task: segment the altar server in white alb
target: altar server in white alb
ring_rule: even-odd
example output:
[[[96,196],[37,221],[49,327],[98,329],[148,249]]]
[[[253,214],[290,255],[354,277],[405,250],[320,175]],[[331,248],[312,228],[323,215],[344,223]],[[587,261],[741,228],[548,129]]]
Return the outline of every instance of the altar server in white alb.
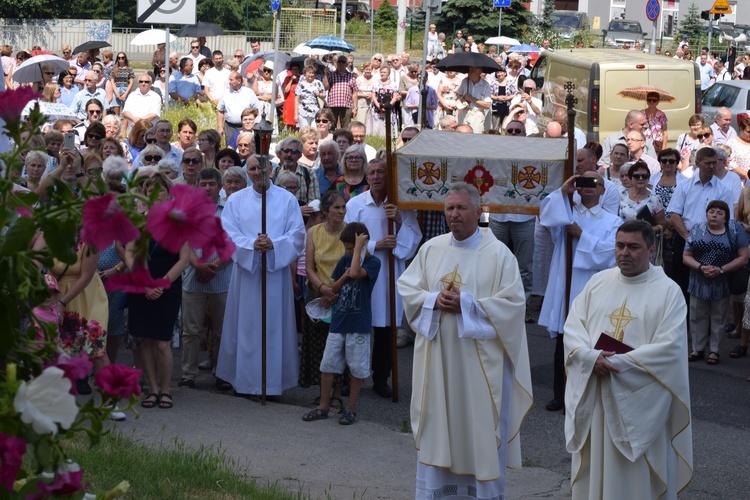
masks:
[[[516,259],[510,250],[495,238],[490,229],[478,229],[478,220],[481,213],[479,194],[474,186],[464,183],[453,183],[446,197],[445,214],[451,233],[435,237],[424,244],[411,264],[398,281],[399,292],[403,298],[406,315],[416,335],[414,350],[411,424],[418,455],[416,499],[504,499],[506,467],[521,467],[520,426],[533,401],[528,352],[525,330],[525,295]]]
[[[572,262],[570,296],[571,303],[593,275],[614,265],[615,234],[622,221],[618,216],[605,210],[601,204],[605,189],[603,178],[596,172],[588,171],[567,179],[559,189],[554,191],[542,202],[540,210],[540,224],[550,230],[554,246],[549,278],[538,324],[547,327],[551,337],[556,339],[554,362],[553,398],[545,408],[550,411],[562,410],[564,403],[565,380],[562,333],[567,313],[566,302],[566,239],[572,238]],[[569,198],[573,194],[578,194],[579,202],[571,205]]]
[[[289,265],[298,259],[304,248],[304,224],[296,198],[288,191],[270,184],[266,192],[267,234],[261,234],[261,166],[259,156],[250,156],[247,161],[247,170],[252,186],[233,194],[227,201],[221,217],[223,227],[237,248],[233,258],[235,263],[229,289],[216,376],[230,383],[238,394],[261,395],[262,373],[261,350],[261,253],[267,254],[267,395],[279,395],[285,390],[296,386],[298,378],[298,356],[297,335],[293,297],[293,284],[289,274]],[[264,165],[270,179],[271,164]]]
[[[574,499],[675,499],[692,479],[692,436],[687,358],[686,305],[679,286],[666,275],[661,267],[650,265],[655,238],[651,225],[644,221],[633,220],[622,223],[617,233],[615,254],[618,267],[600,272],[591,279],[574,302],[564,330],[564,338],[567,374],[565,435],[567,450],[572,453],[571,490]],[[601,350],[594,347],[605,334],[633,349]]]

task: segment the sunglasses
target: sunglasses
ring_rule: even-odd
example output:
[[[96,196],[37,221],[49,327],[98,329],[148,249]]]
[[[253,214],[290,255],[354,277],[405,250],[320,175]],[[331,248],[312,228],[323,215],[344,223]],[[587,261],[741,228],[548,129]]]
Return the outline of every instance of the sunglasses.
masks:
[[[286,154],[299,154],[300,152],[299,150],[288,148],[284,148],[280,150],[280,151]]]
[[[632,176],[631,177],[636,180],[646,180],[650,178],[650,174],[632,174]]]
[[[262,73],[271,73],[272,71],[272,70],[264,68],[262,71],[264,72]]]
[[[152,82],[148,81],[139,81],[140,84],[149,84]]]
[[[198,49],[201,47],[197,46],[191,46],[191,49]]]
[[[203,162],[201,158],[182,158],[182,163],[187,165],[188,164],[197,165]]]
[[[89,139],[96,140],[100,140],[104,137],[103,136],[96,134],[90,134],[87,136]]]
[[[324,119],[315,119],[316,123],[330,123],[330,120]]]
[[[87,110],[87,113],[90,114],[96,114],[98,115],[102,113],[102,111],[100,110]]]
[[[706,133],[708,134],[697,134],[697,138],[700,139],[698,140],[711,137],[713,135],[710,133]]]
[[[378,60],[376,61],[382,62],[382,59],[380,58],[373,58],[373,60]]]
[[[44,75],[50,76],[54,76],[55,73],[53,72],[44,72]]]
[[[145,140],[145,142],[148,144],[155,144],[157,143],[157,139],[153,138],[150,138]]]
[[[658,99],[647,99],[647,102],[658,102]]]
[[[162,156],[156,155],[145,155],[144,158],[145,161],[150,162],[154,161],[157,162],[161,160],[162,158]]]
[[[524,131],[518,128],[512,128],[510,129],[506,129],[506,135],[521,135],[525,132]]]
[[[677,163],[678,162],[674,159],[663,158],[663,159],[658,160],[663,164],[672,165]]]
[[[124,60],[127,58],[124,56],[118,56],[117,59],[120,60]]]

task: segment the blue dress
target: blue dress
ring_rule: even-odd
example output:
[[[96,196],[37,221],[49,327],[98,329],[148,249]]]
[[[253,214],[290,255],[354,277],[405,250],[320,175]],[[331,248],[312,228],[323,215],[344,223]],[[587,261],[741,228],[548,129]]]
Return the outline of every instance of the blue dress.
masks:
[[[121,307],[123,298],[123,293],[120,289],[115,291],[108,291],[107,295],[109,303],[109,318],[107,332],[111,336],[123,335],[126,329],[125,312]],[[111,246],[99,253],[99,258],[97,268],[98,271],[104,271],[110,269],[119,263],[121,260],[115,249],[115,245],[113,243]]]

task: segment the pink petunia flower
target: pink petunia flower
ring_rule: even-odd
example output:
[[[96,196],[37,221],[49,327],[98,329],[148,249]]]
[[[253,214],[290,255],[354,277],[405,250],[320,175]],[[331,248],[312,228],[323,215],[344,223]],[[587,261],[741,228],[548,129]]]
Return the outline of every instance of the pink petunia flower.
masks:
[[[220,260],[227,261],[231,258],[236,248],[235,244],[231,240],[223,229],[220,218],[214,216],[215,222],[215,234],[202,248],[201,256],[199,260],[202,264],[204,262],[212,255],[217,252]]]
[[[153,279],[147,269],[143,268],[134,268],[131,272],[113,275],[106,280],[105,287],[107,291],[121,290],[126,293],[143,294],[147,293],[147,288],[160,288],[167,289],[171,286],[171,282],[167,278]]]
[[[111,364],[102,368],[95,376],[95,385],[101,388],[104,393],[113,396],[118,396],[127,399],[134,395],[139,396],[141,392],[140,380],[142,371],[123,365]]]
[[[177,253],[187,241],[192,248],[202,248],[215,234],[215,217],[216,205],[198,188],[185,185],[174,185],[170,191],[173,199],[153,205],[149,210],[146,227],[156,241],[170,252]]]
[[[19,122],[24,108],[29,101],[42,97],[41,94],[38,94],[29,87],[22,87],[17,89],[0,92],[0,119],[4,120],[6,123]]]
[[[86,353],[71,357],[67,354],[63,353],[59,355],[55,364],[58,368],[62,369],[65,377],[71,381],[71,394],[78,394],[76,386],[76,382],[81,379],[86,377],[93,367],[93,365]]]
[[[84,487],[82,483],[83,470],[79,469],[78,471],[59,471],[55,474],[54,481],[48,485],[40,481],[37,485],[41,494],[49,493],[55,496],[70,495],[82,490]]]
[[[100,197],[89,199],[85,202],[82,216],[83,228],[81,232],[81,238],[83,242],[93,247],[98,251],[102,251],[109,247],[115,240],[126,244],[139,238],[140,232],[130,220],[125,212],[117,201],[113,193],[108,193]]]
[[[26,442],[21,438],[13,437],[0,433],[0,484],[5,487],[8,491],[13,491],[13,485],[17,475],[22,466],[23,456],[26,450]]]

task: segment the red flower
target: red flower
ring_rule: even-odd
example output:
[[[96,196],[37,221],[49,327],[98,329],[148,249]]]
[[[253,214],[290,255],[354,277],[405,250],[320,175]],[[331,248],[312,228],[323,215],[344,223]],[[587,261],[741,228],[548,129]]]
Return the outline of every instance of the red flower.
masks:
[[[122,289],[124,293],[145,294],[148,288],[160,288],[167,289],[171,286],[171,282],[167,278],[162,278],[154,280],[147,269],[143,268],[136,268],[128,273],[111,275],[105,282],[105,287],[107,291],[113,291]]]
[[[235,244],[231,240],[223,229],[220,218],[214,216],[215,222],[215,234],[202,248],[201,256],[199,260],[201,263],[206,262],[207,259],[216,252],[218,253],[218,258],[222,261],[226,261],[230,260],[236,248]]]
[[[64,371],[64,376],[71,381],[71,394],[78,394],[76,386],[76,381],[86,377],[91,370],[93,365],[85,353],[72,357],[64,353],[59,355],[55,365],[56,366]]]
[[[98,251],[102,251],[106,249],[116,240],[126,244],[137,239],[140,235],[139,231],[130,220],[126,213],[118,203],[113,193],[108,193],[100,197],[89,199],[85,202],[82,216],[83,228],[81,232],[81,238],[83,242],[93,247]]]
[[[98,322],[94,320],[90,320],[87,325],[86,328],[89,338],[93,341],[97,340],[104,334],[104,330]]]
[[[26,450],[26,444],[25,440],[0,433],[0,483],[9,491],[13,491],[13,486],[16,477],[22,465],[23,456]]]
[[[149,209],[146,228],[157,242],[170,252],[177,253],[187,241],[192,248],[202,248],[215,234],[215,216],[216,206],[200,189],[185,185],[175,185],[169,190],[174,199],[156,204]]]
[[[42,97],[41,94],[37,94],[29,87],[22,87],[15,90],[7,90],[0,93],[0,118],[7,123],[20,121],[22,111],[29,101]]]
[[[111,364],[102,368],[95,376],[95,385],[101,388],[104,393],[111,396],[118,396],[129,400],[133,395],[139,396],[141,393],[140,379],[142,371],[123,365]]]
[[[37,485],[40,493],[50,493],[54,496],[70,495],[83,489],[82,480],[83,470],[79,469],[78,471],[72,472],[68,471],[61,473],[58,471],[55,475],[54,480],[49,486],[40,481]]]

